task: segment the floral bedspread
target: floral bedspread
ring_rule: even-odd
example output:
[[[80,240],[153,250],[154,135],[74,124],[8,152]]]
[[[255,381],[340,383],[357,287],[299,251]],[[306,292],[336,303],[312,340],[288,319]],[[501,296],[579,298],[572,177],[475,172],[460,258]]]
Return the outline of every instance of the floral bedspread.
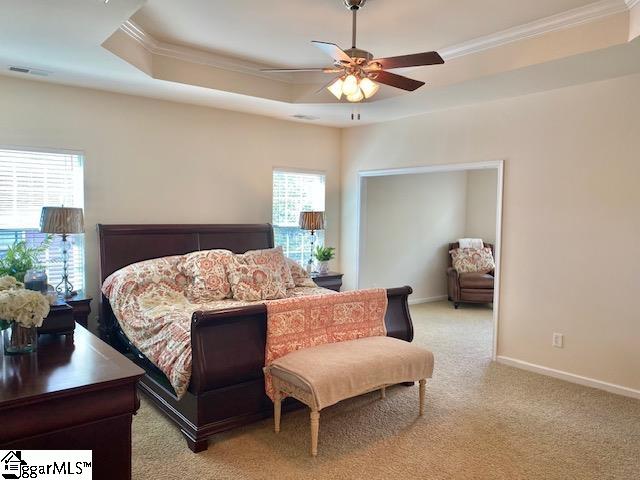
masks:
[[[117,271],[105,280],[101,289],[109,301],[114,314],[126,336],[140,352],[163,372],[167,377],[179,398],[183,396],[188,387],[191,375],[192,357],[190,335],[192,314],[196,311],[209,311],[269,302],[248,302],[231,299],[218,300],[206,303],[191,303],[184,294],[188,279],[180,273],[177,267],[182,256],[173,256],[136,263]],[[296,287],[287,290],[287,297],[335,294],[333,291],[317,287]]]
[[[384,320],[388,302],[386,289],[369,289],[346,292],[329,296],[312,295],[266,302],[267,312],[267,335],[265,355],[265,367],[269,365],[278,358],[295,351],[323,344],[333,343],[366,337],[387,335]],[[268,396],[273,399],[271,376],[266,370],[265,375],[265,389]]]

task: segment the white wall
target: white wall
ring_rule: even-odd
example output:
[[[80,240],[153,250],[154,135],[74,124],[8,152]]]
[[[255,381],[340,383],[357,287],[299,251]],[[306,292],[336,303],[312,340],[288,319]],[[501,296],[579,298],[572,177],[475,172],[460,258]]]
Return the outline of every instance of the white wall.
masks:
[[[339,168],[340,134],[338,129],[313,126],[228,111],[51,84],[0,77],[0,145],[70,149],[85,152],[86,279],[88,290],[94,296],[93,309],[97,313],[99,285],[96,223],[250,223],[271,221],[272,170],[275,166],[326,171],[327,244],[337,245],[339,241],[340,215]]]
[[[497,169],[483,169],[481,170],[468,170],[467,175],[466,198],[466,223],[464,236],[471,238],[481,238],[486,242],[494,244],[496,236],[497,189]]]
[[[465,229],[467,172],[454,172],[402,175],[366,178],[366,209],[363,213],[364,219],[363,245],[361,251],[360,287],[394,287],[410,285],[413,289],[412,301],[425,301],[446,295],[446,271],[448,263],[448,243],[464,235]]]
[[[360,170],[505,159],[500,317],[498,354],[504,356],[640,390],[640,314],[636,299],[640,290],[640,256],[633,254],[640,232],[640,187],[640,121],[640,75],[626,77],[439,112],[382,124],[348,129],[343,132],[342,197],[342,266],[347,286],[353,287],[356,264],[357,174]],[[552,332],[565,333],[565,349],[551,347]]]

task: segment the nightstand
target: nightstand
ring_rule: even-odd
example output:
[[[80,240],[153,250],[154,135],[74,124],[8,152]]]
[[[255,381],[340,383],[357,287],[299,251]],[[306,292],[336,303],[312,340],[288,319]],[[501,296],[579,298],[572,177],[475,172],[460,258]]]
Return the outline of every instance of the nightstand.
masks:
[[[336,272],[328,272],[323,274],[321,273],[311,273],[311,277],[318,286],[339,292],[341,288],[342,284],[342,280],[343,274]]]
[[[92,297],[87,296],[83,290],[78,290],[77,294],[74,297],[64,300],[73,310],[73,316],[75,321],[84,327],[88,329],[88,317],[91,312],[91,305]]]

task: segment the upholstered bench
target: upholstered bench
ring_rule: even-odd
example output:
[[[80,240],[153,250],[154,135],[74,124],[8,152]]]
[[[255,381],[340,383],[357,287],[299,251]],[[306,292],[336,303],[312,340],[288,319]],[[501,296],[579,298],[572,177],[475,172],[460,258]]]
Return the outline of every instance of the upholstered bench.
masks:
[[[432,376],[434,362],[432,352],[404,341],[388,337],[377,336],[321,345],[296,351],[279,358],[264,370],[273,377],[275,433],[280,431],[281,399],[289,395],[310,407],[311,439],[311,456],[317,455],[320,410],[343,400],[376,390],[381,390],[381,397],[385,398],[385,386],[406,382],[419,381],[419,414],[423,416],[426,379]]]

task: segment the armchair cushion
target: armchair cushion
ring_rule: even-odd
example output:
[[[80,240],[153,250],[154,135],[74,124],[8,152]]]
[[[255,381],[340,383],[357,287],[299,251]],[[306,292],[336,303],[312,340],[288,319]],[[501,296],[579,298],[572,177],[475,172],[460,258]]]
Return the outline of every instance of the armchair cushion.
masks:
[[[457,248],[450,251],[453,267],[460,273],[489,273],[495,269],[495,264],[491,248],[487,247],[480,249]]]
[[[459,276],[459,281],[461,289],[494,289],[494,276],[484,273],[460,273]]]

